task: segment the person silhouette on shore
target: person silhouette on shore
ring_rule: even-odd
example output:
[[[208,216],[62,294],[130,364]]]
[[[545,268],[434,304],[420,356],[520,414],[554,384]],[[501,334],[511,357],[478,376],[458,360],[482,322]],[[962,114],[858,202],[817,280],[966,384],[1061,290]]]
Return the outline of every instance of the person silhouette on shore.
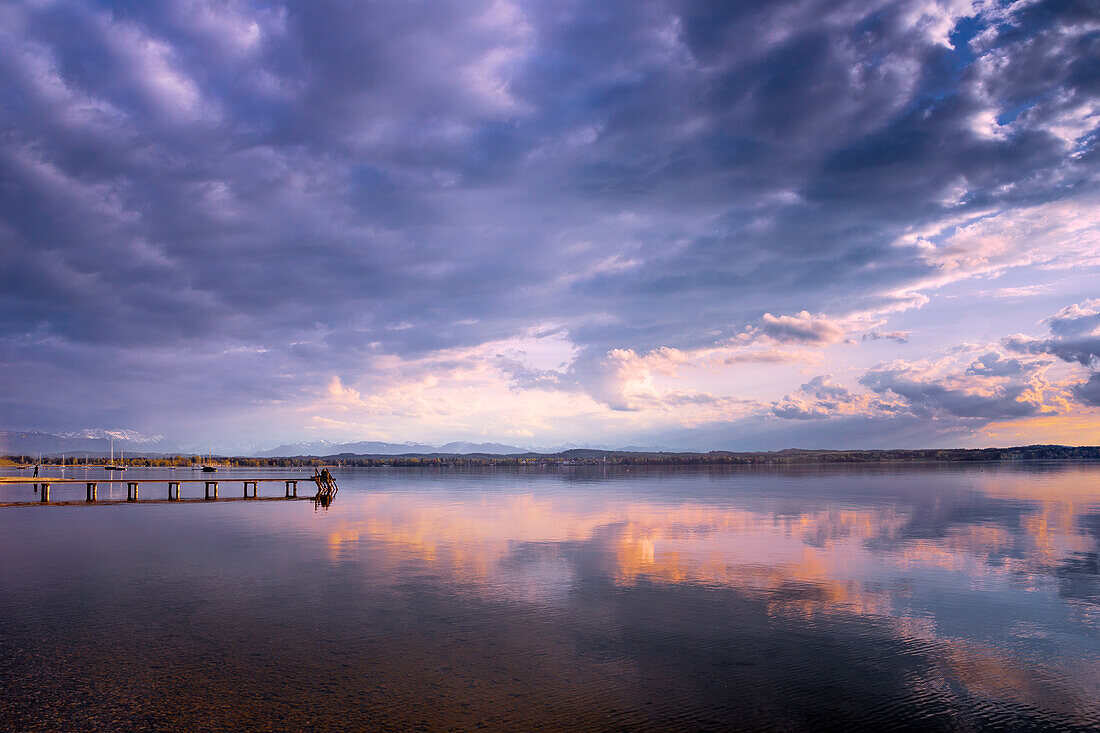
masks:
[[[33,475],[33,477],[38,477],[39,473],[39,464],[36,464],[34,468]]]

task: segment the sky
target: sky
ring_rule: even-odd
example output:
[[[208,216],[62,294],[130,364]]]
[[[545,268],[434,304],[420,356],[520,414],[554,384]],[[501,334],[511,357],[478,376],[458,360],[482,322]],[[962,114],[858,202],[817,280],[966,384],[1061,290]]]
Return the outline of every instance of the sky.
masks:
[[[1100,443],[1100,8],[1091,0],[992,2],[608,0],[312,0],[308,2],[4,0],[0,13],[0,430],[119,428],[225,449],[313,440],[496,441],[527,447],[639,445],[686,449],[870,448]]]

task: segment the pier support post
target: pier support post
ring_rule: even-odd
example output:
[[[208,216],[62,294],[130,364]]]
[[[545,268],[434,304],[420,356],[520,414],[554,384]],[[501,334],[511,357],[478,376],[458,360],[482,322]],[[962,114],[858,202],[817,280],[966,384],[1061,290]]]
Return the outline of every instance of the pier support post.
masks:
[[[218,498],[218,481],[205,481],[205,499],[209,500]]]
[[[244,498],[257,498],[257,482],[253,481],[244,481],[243,484]],[[250,497],[249,490],[250,486],[252,492]]]
[[[285,493],[285,497],[289,498],[292,496],[297,498],[297,480],[287,480],[285,483],[286,489]]]
[[[180,496],[180,482],[171,482],[171,480],[168,484],[168,500],[179,500]]]
[[[127,482],[127,501],[133,502],[138,500],[138,482]]]
[[[86,487],[87,492],[86,497],[86,502],[95,502],[97,499],[97,482],[87,482]]]
[[[43,503],[49,503],[49,493],[50,483],[40,483],[41,490],[40,501]]]

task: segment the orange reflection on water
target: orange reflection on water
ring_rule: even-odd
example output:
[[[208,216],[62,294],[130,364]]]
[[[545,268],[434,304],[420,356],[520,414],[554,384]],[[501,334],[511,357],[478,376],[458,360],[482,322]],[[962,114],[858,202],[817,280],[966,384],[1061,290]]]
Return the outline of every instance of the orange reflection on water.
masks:
[[[589,503],[583,507],[566,497],[499,496],[468,503],[438,503],[428,495],[373,495],[364,499],[355,509],[362,519],[344,519],[326,535],[332,560],[357,556],[369,544],[386,552],[370,551],[374,562],[395,558],[410,559],[466,585],[482,585],[487,592],[533,598],[545,595],[536,588],[515,587],[522,584],[572,583],[572,572],[518,574],[506,566],[520,547],[543,547],[542,564],[559,559],[565,546],[583,547],[613,583],[625,585],[641,582],[695,583],[732,588],[755,594],[788,591],[771,601],[776,611],[804,614],[838,608],[857,613],[888,613],[889,592],[866,587],[860,578],[865,568],[876,562],[862,544],[867,538],[894,538],[907,517],[895,509],[832,510],[780,515],[697,503],[670,505],[635,500],[625,504]]]
[[[864,618],[943,660],[940,684],[932,676],[921,684],[961,685],[975,694],[1009,697],[1071,711],[1100,677],[1100,665],[1083,663],[1072,695],[1057,703],[1036,662],[1011,651],[1013,640],[1033,632],[1021,627],[1002,643],[961,636],[942,626],[945,619],[913,598],[915,586],[932,584],[948,593],[995,593],[1016,604],[1022,592],[1039,591],[1046,603],[1058,602],[1059,569],[1073,553],[1096,552],[1096,540],[1082,529],[1084,517],[1100,508],[1100,472],[1070,471],[1051,474],[968,475],[964,491],[866,501],[835,506],[824,500],[769,502],[664,501],[646,497],[605,496],[599,493],[483,494],[472,500],[444,493],[370,494],[349,505],[326,538],[333,561],[365,557],[391,571],[382,577],[398,577],[410,568],[448,580],[456,588],[502,600],[551,605],[566,603],[575,584],[595,578],[627,589],[648,584],[691,585],[729,590],[761,601],[765,614],[777,621],[803,618],[808,626],[833,619]],[[1096,604],[1070,599],[1080,620],[1097,616]]]
[[[838,610],[861,614],[890,615],[898,588],[881,580],[928,570],[963,574],[967,583],[1013,585],[1022,577],[1048,576],[1068,555],[1089,551],[1095,540],[1079,530],[1082,515],[1100,505],[1100,488],[1089,473],[1070,470],[1048,474],[974,474],[981,495],[1008,505],[1024,505],[1018,524],[985,516],[949,522],[936,536],[905,537],[913,512],[903,501],[891,501],[857,507],[768,510],[695,501],[664,503],[656,500],[588,495],[482,494],[473,499],[428,493],[361,494],[344,512],[326,537],[332,561],[357,556],[370,543],[376,562],[414,561],[431,571],[487,592],[533,598],[546,596],[537,585],[558,584],[563,593],[576,575],[565,553],[582,549],[610,580],[622,586],[644,582],[708,584],[769,596],[776,612],[807,614]],[[518,550],[539,548],[523,571],[515,569]],[[534,573],[531,563],[553,569]]]

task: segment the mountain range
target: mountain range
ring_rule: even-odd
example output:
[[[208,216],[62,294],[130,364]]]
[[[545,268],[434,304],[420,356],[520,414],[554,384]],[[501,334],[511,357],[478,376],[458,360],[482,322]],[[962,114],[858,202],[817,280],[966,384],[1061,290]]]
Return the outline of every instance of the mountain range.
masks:
[[[9,455],[24,454],[28,455],[41,454],[45,455],[86,453],[92,455],[108,455],[113,441],[115,454],[125,451],[133,453],[176,453],[179,449],[162,435],[146,436],[131,430],[113,429],[86,429],[59,433],[49,433],[37,431],[0,431],[0,453]]]
[[[53,433],[38,431],[0,431],[0,454],[15,455],[70,455],[85,454],[98,457],[109,455],[113,438],[115,455],[122,452],[149,455],[160,454],[195,453],[169,441],[162,435],[147,436],[132,430],[116,429],[85,429],[76,431]],[[246,450],[232,453],[262,457],[324,456],[349,453],[358,455],[449,454],[472,454],[476,453],[498,455],[525,453],[528,449],[499,443],[452,442],[439,446],[417,443],[394,443],[374,441],[338,442],[321,440],[285,444],[266,450]]]
[[[440,445],[411,442],[397,443],[378,441],[341,442],[324,440],[285,443],[269,449],[242,446],[226,451],[225,446],[212,452],[227,455],[255,456],[265,458],[307,456],[330,456],[344,454],[375,456],[396,456],[412,454],[441,454],[464,455],[472,454],[503,455],[523,454],[528,452],[553,453],[580,448],[644,452],[667,452],[672,449],[652,446],[631,446],[616,448],[605,446],[584,446],[569,444],[535,449],[493,442],[480,443],[464,441],[455,441]],[[160,435],[149,436],[127,429],[86,429],[55,433],[37,431],[0,431],[0,455],[87,455],[98,457],[109,455],[113,439],[115,455],[124,452],[133,455],[195,454],[211,452],[208,448],[181,447]]]
[[[392,443],[376,441],[364,441],[344,443],[336,443],[328,441],[315,441],[284,444],[268,450],[257,452],[256,457],[322,456],[342,454],[373,455],[436,454],[481,454],[502,455],[526,453],[528,449],[497,443],[450,442],[440,446],[415,443]]]

